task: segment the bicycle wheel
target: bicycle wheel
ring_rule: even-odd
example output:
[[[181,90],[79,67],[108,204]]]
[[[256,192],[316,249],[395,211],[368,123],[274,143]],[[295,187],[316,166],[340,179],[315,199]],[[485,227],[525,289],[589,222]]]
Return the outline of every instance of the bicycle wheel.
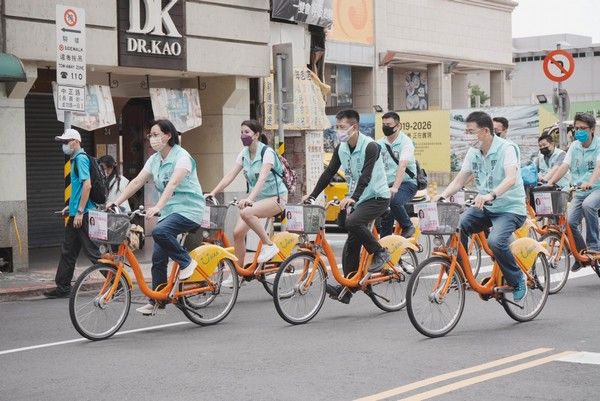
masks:
[[[546,255],[540,252],[537,256],[534,264],[529,272],[534,280],[528,282],[527,294],[523,300],[519,301],[519,305],[515,305],[508,302],[502,302],[503,307],[510,317],[519,322],[523,322],[531,320],[537,316],[543,308],[548,297],[550,280],[550,273],[547,260]]]
[[[293,324],[302,324],[311,320],[319,311],[325,299],[327,274],[322,261],[316,266],[314,254],[308,252],[300,252],[289,257],[281,264],[275,278],[273,299],[278,314],[287,322]],[[306,288],[306,281],[314,271],[314,276],[308,288]]]
[[[443,336],[450,332],[459,321],[464,308],[465,296],[465,284],[457,269],[454,273],[454,277],[449,278],[448,273],[450,266],[450,261],[444,257],[434,256],[421,263],[410,277],[407,290],[407,309],[410,320],[414,327],[423,335],[434,338]],[[440,292],[449,279],[453,280],[445,296],[440,297]]]
[[[482,247],[480,241],[477,237],[473,236],[469,238],[468,247],[469,259],[472,269],[473,275],[476,279],[482,264]]]
[[[368,294],[375,305],[386,312],[391,312],[400,310],[406,306],[406,287],[410,276],[414,271],[418,263],[415,252],[411,249],[408,249],[402,256],[396,268],[403,272],[400,277],[390,275],[390,280],[370,286]]]
[[[72,290],[69,303],[69,311],[72,324],[82,336],[91,340],[100,340],[108,338],[118,331],[125,321],[129,312],[131,300],[131,290],[124,276],[120,277],[117,288],[113,295],[108,300],[107,298],[116,279],[117,269],[109,265],[97,264],[84,271],[78,278]]]
[[[417,254],[419,260],[424,260],[430,257],[431,255],[431,251],[432,247],[431,242],[431,236],[421,234],[418,241],[418,245],[422,251]]]
[[[273,289],[274,281],[276,274],[276,272],[272,272],[268,273],[256,275],[257,280],[262,284],[267,293],[271,296],[273,296]]]
[[[215,324],[223,320],[229,314],[236,302],[239,287],[237,274],[233,262],[228,259],[223,259],[210,277],[208,282],[203,282],[200,284],[205,291],[200,293],[179,298],[180,308],[184,315],[191,321],[196,324],[204,326]],[[232,276],[233,284],[231,287],[226,285],[221,285],[224,279]],[[184,290],[190,288],[186,285],[182,287]]]
[[[571,266],[571,253],[565,240],[560,254],[558,254],[561,241],[561,234],[551,232],[542,236],[539,240],[547,243],[550,256],[548,260],[550,276],[549,294],[554,294],[560,291],[565,285],[568,279]]]

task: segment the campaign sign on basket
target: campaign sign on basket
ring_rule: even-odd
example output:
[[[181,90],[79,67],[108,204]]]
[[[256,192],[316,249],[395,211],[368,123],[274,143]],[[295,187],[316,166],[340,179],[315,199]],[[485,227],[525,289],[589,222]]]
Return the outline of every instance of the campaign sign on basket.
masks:
[[[543,192],[534,192],[534,203],[536,214],[539,216],[548,216],[561,215],[566,213],[569,197],[569,193],[561,191],[543,191]]]
[[[130,220],[128,216],[124,214],[117,214],[91,210],[88,213],[88,234],[91,240],[95,242],[117,245],[123,242],[127,237],[130,226]]]
[[[423,203],[415,204],[415,210],[418,217],[422,233],[428,235],[448,235],[453,234],[458,226],[462,206],[455,203],[435,203]]]
[[[325,210],[323,207],[316,205],[288,205],[285,212],[286,218],[286,231],[299,233],[316,234],[325,224]]]
[[[216,230],[223,229],[225,224],[227,213],[229,206],[225,205],[216,205],[208,206],[208,205],[204,208],[203,217],[201,223],[201,228],[211,230]]]

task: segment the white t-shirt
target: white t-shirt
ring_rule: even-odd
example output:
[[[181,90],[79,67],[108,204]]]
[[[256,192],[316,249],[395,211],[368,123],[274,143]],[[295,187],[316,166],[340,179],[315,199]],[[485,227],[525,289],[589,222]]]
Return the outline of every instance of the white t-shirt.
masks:
[[[571,165],[572,156],[573,150],[571,149],[575,148],[572,146],[571,145],[567,151],[566,155],[563,160],[563,164]],[[600,152],[599,152],[597,157],[596,162],[600,162]]]
[[[107,196],[107,204],[114,202],[118,197],[125,189],[129,182],[127,178],[123,176],[119,176],[119,180],[117,182],[117,177],[115,176],[108,185],[109,189],[109,192]],[[131,209],[128,200],[125,200],[122,204],[118,205],[123,208],[125,212],[129,212]]]
[[[190,158],[185,155],[183,155],[176,161],[175,165],[175,169],[185,169],[188,175],[191,173],[192,169],[192,163]],[[150,163],[151,159],[150,157],[146,162],[143,168],[143,171],[145,171],[151,175],[152,175],[152,171]],[[156,157],[160,157],[160,154],[159,156]]]
[[[274,151],[269,151],[269,149],[268,148],[263,157],[263,164],[270,164],[274,166],[275,164]],[[245,157],[246,149],[244,148],[238,155],[236,161],[237,165],[243,166],[243,157]]]
[[[506,168],[515,166],[518,167],[519,163],[517,157],[516,150],[512,146],[508,147],[514,151],[510,151],[505,153],[503,166],[506,170]],[[464,160],[461,168],[461,172],[468,172],[468,173],[472,172],[471,164],[471,160],[473,157],[473,152],[481,152],[473,148],[470,148]]]

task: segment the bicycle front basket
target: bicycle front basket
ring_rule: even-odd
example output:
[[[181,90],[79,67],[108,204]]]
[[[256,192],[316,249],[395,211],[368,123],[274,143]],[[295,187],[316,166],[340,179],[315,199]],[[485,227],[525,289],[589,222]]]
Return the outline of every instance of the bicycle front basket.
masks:
[[[325,226],[325,210],[322,206],[316,205],[288,205],[285,212],[286,218],[286,231],[298,233],[315,234],[319,232],[319,230]]]
[[[558,191],[534,191],[533,193],[535,210],[537,216],[557,216],[566,214],[570,195],[568,192]]]
[[[422,203],[424,204],[415,205],[415,209],[419,218],[419,222],[422,233],[428,235],[451,235],[456,231],[459,225],[460,215],[462,211],[462,206],[456,203]]]
[[[122,243],[127,238],[131,224],[129,216],[125,214],[117,214],[98,211],[89,211],[88,216],[88,231],[90,239],[94,242],[103,244],[118,245]]]

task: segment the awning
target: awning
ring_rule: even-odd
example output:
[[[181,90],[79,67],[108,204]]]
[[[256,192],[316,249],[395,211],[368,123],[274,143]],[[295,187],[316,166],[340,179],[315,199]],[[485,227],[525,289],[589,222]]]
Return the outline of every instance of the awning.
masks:
[[[0,53],[0,82],[24,82],[27,80],[23,65],[20,59],[15,56],[11,54],[5,53]]]

